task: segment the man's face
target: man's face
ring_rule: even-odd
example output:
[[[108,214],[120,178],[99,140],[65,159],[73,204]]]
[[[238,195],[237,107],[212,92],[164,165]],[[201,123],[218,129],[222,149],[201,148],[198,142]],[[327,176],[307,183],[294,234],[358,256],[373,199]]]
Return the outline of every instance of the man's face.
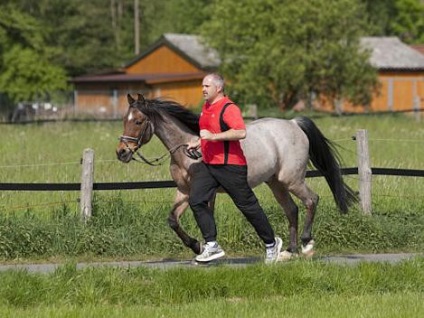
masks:
[[[210,103],[212,103],[219,94],[220,93],[220,89],[216,86],[211,76],[207,76],[203,79],[202,86],[202,91],[204,99]]]

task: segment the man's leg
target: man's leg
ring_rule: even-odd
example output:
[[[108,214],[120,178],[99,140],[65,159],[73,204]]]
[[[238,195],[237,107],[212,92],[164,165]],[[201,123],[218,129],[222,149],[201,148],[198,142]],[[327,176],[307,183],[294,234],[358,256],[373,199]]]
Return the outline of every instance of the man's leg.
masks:
[[[275,240],[274,232],[268,219],[258,201],[254,193],[247,182],[247,166],[227,165],[226,166],[212,167],[210,169],[212,173],[232,199],[235,204],[254,228],[257,233],[266,245],[274,244]]]
[[[216,241],[217,231],[213,212],[209,206],[209,202],[214,196],[216,189],[219,185],[213,176],[210,174],[207,166],[202,163],[202,166],[192,178],[192,180],[189,198],[189,203],[192,210],[196,221],[206,242],[211,241]]]

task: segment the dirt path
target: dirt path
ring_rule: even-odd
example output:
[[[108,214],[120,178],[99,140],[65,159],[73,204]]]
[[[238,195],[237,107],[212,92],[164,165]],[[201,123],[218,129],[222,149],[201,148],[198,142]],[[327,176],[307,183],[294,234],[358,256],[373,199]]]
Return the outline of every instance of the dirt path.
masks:
[[[424,254],[401,253],[403,254],[360,254],[337,256],[324,256],[313,258],[317,261],[341,264],[356,264],[360,262],[381,262],[396,263],[401,261],[418,257],[424,257]],[[77,263],[77,269],[83,269],[93,267],[113,267],[130,268],[143,266],[152,268],[167,269],[178,266],[183,267],[204,266],[206,265],[198,265],[191,260],[164,260],[160,261],[130,261],[108,262]],[[58,264],[50,263],[48,264],[26,264],[0,265],[0,272],[11,270],[21,270],[33,273],[52,273],[64,264]],[[226,258],[215,262],[212,262],[205,266],[213,266],[226,264],[230,266],[245,266],[263,261],[259,258]]]

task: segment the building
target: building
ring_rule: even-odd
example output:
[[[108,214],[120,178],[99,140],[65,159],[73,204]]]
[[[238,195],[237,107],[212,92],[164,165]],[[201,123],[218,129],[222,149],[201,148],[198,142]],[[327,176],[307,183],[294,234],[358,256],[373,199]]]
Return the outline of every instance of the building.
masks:
[[[186,34],[164,34],[161,38],[144,52],[128,63],[122,69],[101,74],[76,77],[71,80],[74,85],[74,104],[76,112],[116,117],[121,117],[128,107],[126,96],[128,93],[132,94],[141,93],[150,98],[162,97],[172,99],[188,107],[195,107],[201,104],[202,100],[201,83],[204,76],[208,73],[217,69],[220,63],[218,53],[202,44],[200,37]]]
[[[378,71],[378,75],[381,86],[380,91],[375,95],[369,108],[365,107],[355,107],[347,103],[343,103],[341,111],[346,112],[361,112],[368,111],[372,112],[391,111],[400,111],[424,109],[424,55],[402,42],[396,37],[365,37],[361,39],[361,45],[366,48],[371,50],[370,62]]]
[[[219,54],[214,50],[205,46],[199,36],[183,34],[164,34],[160,39],[144,52],[131,61],[120,70],[101,74],[76,77],[71,80],[75,87],[74,94],[75,111],[111,117],[121,117],[128,107],[126,99],[127,94],[143,93],[149,98],[161,97],[172,99],[188,107],[196,107],[202,103],[201,81],[205,74],[215,70],[220,66]],[[416,109],[424,109],[424,55],[402,42],[396,37],[365,37],[360,40],[362,46],[371,50],[370,63],[377,68],[381,89],[368,107],[354,106],[346,102],[341,103],[339,111],[344,112],[361,112],[398,111]],[[333,105],[327,102],[319,104],[317,108],[326,111],[333,111]]]

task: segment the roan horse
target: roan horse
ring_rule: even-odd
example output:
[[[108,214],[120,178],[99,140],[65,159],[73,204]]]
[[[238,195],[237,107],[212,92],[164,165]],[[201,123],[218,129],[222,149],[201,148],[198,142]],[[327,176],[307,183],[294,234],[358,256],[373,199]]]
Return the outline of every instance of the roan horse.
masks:
[[[341,213],[346,213],[349,206],[357,200],[355,193],[344,182],[341,175],[339,157],[331,141],[326,138],[309,118],[299,117],[292,120],[265,118],[254,121],[247,125],[247,138],[241,142],[248,164],[248,183],[253,187],[265,182],[269,187],[288,218],[290,242],[287,250],[282,253],[286,259],[298,252],[298,208],[290,194],[300,199],[306,208],[306,216],[301,238],[303,255],[311,255],[314,251],[314,242],[312,238],[312,229],[316,208],[319,198],[305,183],[306,170],[310,160],[325,178],[331,190],[336,203]],[[199,136],[198,116],[175,102],[156,99],[146,99],[139,93],[137,100],[128,94],[129,109],[123,119],[124,131],[116,151],[118,159],[125,163],[130,162],[139,148],[148,143],[155,133],[168,150],[171,158],[170,163],[170,173],[178,188],[173,206],[167,222],[187,247],[197,254],[202,253],[202,245],[184,231],[179,222],[181,216],[188,207],[191,178],[201,163],[201,159],[193,159],[187,156],[186,144]]]

